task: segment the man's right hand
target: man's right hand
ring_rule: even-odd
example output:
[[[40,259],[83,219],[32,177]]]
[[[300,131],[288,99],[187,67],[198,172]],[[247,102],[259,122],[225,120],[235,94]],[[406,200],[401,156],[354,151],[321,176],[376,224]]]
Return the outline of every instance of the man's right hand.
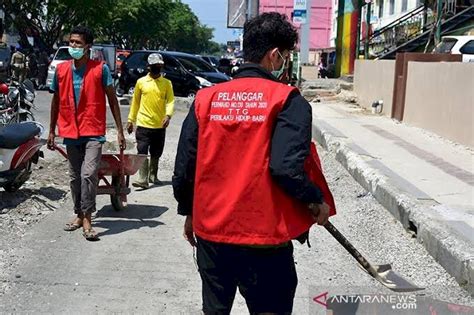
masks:
[[[129,122],[128,121],[126,128],[126,129],[128,133],[129,134],[133,133],[133,123]]]
[[[56,136],[54,132],[50,132],[47,140],[47,147],[49,150],[53,150],[54,152],[55,148],[55,138]]]
[[[183,235],[186,240],[187,240],[192,247],[196,246],[196,240],[193,229],[192,220],[192,216],[188,215],[185,220],[184,227]]]
[[[313,217],[316,221],[318,225],[325,225],[328,221],[330,208],[328,204],[324,202],[321,204],[314,204],[314,203],[309,205],[309,209],[311,210]]]

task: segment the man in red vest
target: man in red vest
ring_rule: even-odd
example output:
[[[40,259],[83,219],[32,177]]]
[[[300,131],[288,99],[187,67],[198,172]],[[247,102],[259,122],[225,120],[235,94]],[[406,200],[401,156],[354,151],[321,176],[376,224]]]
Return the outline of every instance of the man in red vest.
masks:
[[[237,287],[245,299],[251,314],[267,313],[288,314],[292,312],[297,280],[291,239],[307,240],[309,228],[316,222],[321,225],[328,221],[329,209],[319,188],[312,183],[304,169],[305,160],[310,154],[312,119],[312,109],[296,88],[285,85],[277,80],[285,66],[285,61],[297,42],[297,32],[284,15],[272,12],[263,14],[245,23],[243,44],[245,63],[239,69],[234,80],[200,90],[183,124],[177,151],[173,181],[174,195],[178,202],[178,213],[185,216],[184,236],[192,246],[197,246],[197,261],[203,285],[203,310],[205,314],[230,314]]]
[[[70,172],[70,184],[76,218],[65,226],[65,231],[72,231],[82,227],[84,237],[88,240],[98,240],[97,233],[92,229],[91,220],[91,215],[96,209],[96,199],[98,180],[98,170],[101,158],[102,146],[105,141],[106,125],[106,95],[117,127],[118,141],[121,148],[125,150],[125,142],[119,106],[109,68],[102,62],[88,59],[93,41],[93,35],[90,29],[78,25],[71,32],[69,42],[69,53],[73,59],[58,65],[50,88],[54,93],[51,105],[51,114],[48,147],[53,150],[56,134],[56,125],[58,129],[58,136],[63,138],[67,149]]]

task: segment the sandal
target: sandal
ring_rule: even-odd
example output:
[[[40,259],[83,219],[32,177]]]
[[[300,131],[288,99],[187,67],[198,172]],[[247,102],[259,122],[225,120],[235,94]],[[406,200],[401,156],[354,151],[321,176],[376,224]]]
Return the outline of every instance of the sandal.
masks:
[[[99,238],[96,232],[91,228],[91,229],[84,230],[83,233],[84,238],[89,241],[98,241],[99,239]]]
[[[82,227],[82,224],[79,224],[71,222],[72,223],[66,223],[65,227],[62,229],[65,231],[74,231]]]

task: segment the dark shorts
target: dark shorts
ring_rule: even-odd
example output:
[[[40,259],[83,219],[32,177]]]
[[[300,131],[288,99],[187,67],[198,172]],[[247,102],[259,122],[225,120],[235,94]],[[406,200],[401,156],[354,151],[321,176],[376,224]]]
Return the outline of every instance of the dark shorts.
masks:
[[[288,246],[276,248],[257,248],[210,242],[197,237],[197,261],[202,281],[203,310],[205,314],[230,314],[237,287],[246,301],[250,314],[264,313],[291,314],[293,306],[293,302],[297,285],[297,276],[293,256],[293,247],[290,241]]]
[[[165,143],[166,129],[164,128],[156,129],[152,129],[138,126],[136,130],[136,134],[137,148],[138,154],[150,154],[152,158],[160,158],[163,152]]]

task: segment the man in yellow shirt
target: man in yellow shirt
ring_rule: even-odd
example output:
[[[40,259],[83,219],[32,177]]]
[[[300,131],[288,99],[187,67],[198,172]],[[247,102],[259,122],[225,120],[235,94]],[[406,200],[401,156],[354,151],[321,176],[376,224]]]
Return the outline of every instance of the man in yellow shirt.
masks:
[[[128,118],[127,130],[129,134],[133,132],[134,125],[136,125],[136,132],[137,150],[139,154],[151,154],[150,163],[147,159],[139,170],[139,179],[132,184],[133,186],[145,189],[149,187],[149,182],[158,185],[162,184],[157,177],[159,160],[164,150],[166,129],[174,112],[174,94],[171,81],[164,78],[161,73],[164,62],[160,53],[151,53],[148,58],[149,73],[144,77],[140,78],[136,83],[131,106]]]

